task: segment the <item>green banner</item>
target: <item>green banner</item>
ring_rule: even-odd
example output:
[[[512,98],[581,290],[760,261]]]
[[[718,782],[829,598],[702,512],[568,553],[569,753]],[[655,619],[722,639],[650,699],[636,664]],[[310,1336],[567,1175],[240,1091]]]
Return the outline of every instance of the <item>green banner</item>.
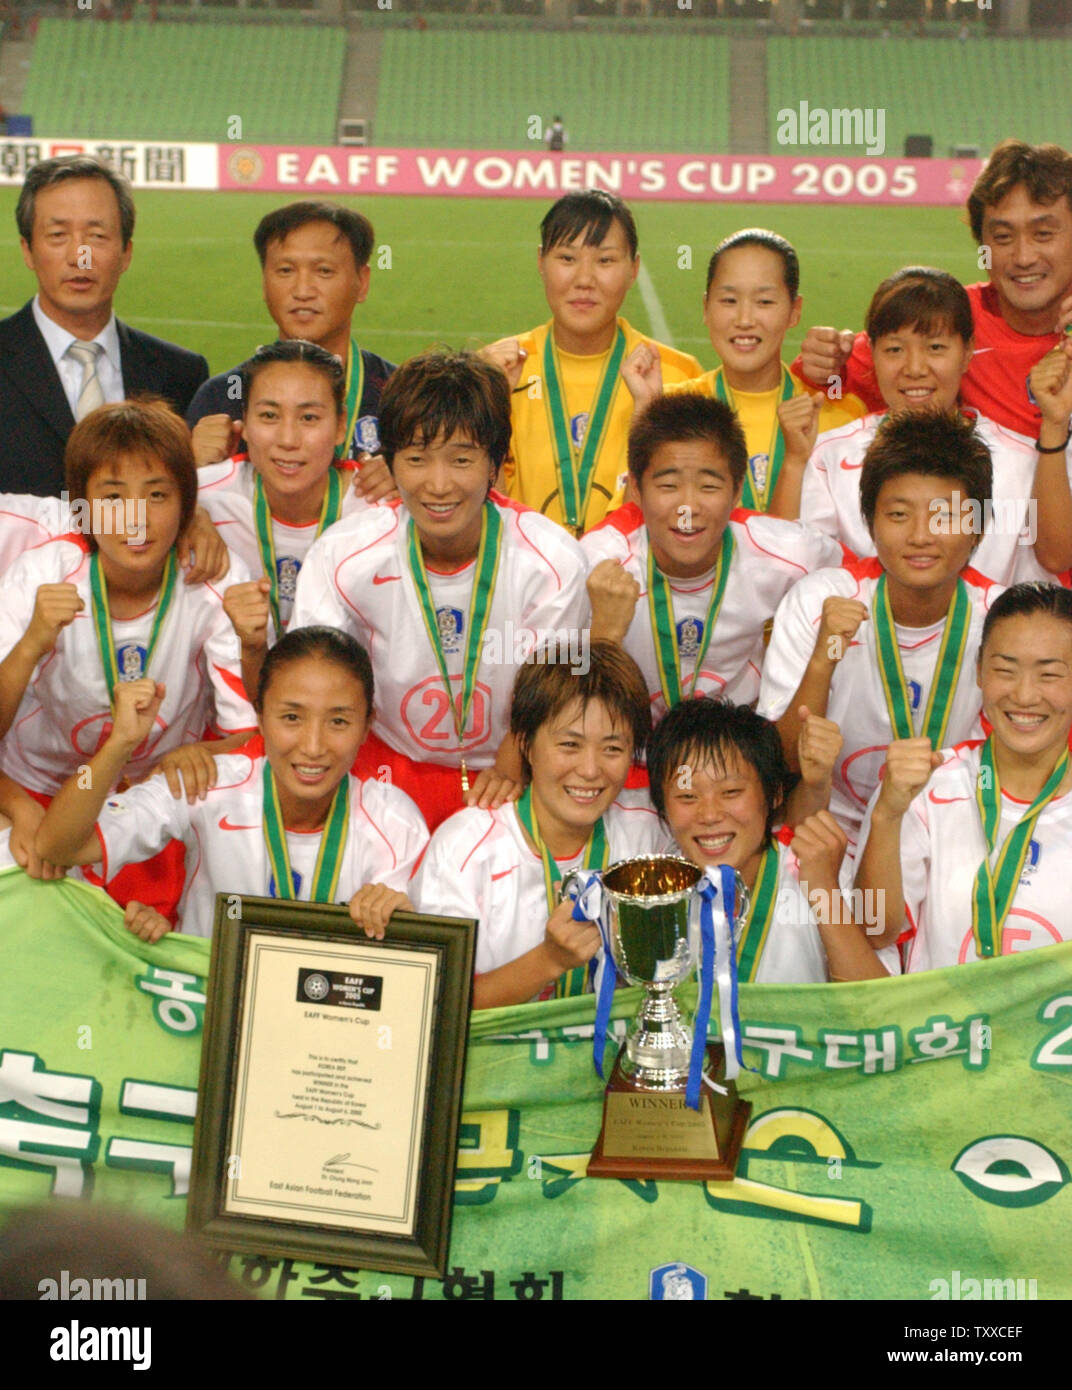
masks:
[[[268,1298],[593,1299],[700,1296],[712,1299],[1057,1299],[1072,1296],[1072,1273],[1056,1232],[1067,1223],[1072,1131],[1072,944],[906,978],[832,986],[742,985],[739,1005],[747,1045],[740,1089],[755,1107],[736,1179],[712,1184],[587,1179],[584,1168],[601,1120],[601,1088],[591,1065],[591,996],[476,1014],[472,1024],[449,1276],[444,1282],[236,1256],[229,1265],[236,1278]],[[0,1206],[6,1208],[58,1195],[122,1205],[177,1229],[184,1224],[209,943],[176,935],[147,947],[123,929],[120,911],[102,893],[76,881],[37,883],[15,869],[0,875]],[[638,992],[621,991],[614,1011],[619,1021],[634,1011]]]

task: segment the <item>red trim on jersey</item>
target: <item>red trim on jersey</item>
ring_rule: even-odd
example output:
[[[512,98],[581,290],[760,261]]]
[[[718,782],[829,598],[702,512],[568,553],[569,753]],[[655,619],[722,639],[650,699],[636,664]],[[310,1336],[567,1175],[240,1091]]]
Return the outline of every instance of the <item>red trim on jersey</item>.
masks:
[[[238,473],[242,464],[248,461],[248,454],[233,455],[230,459],[222,461],[232,464],[231,470],[225,475],[211,482],[203,484],[199,483],[198,492],[207,492],[228,487]]]
[[[464,872],[468,865],[472,857],[492,832],[495,827],[495,822],[492,817],[487,828],[462,862],[460,870]]]
[[[358,797],[361,810],[372,829],[380,836],[391,855],[392,863],[392,868],[397,866],[397,856],[389,839],[381,827],[375,822],[364,803],[363,792],[363,786],[359,781],[358,786]],[[350,792],[352,798],[353,787]]]
[[[603,520],[589,530],[586,534],[595,534],[606,528],[614,529],[623,535],[628,535],[637,530],[644,527],[644,519],[642,511],[638,504],[630,501],[605,516]]]
[[[748,527],[748,521],[754,517],[762,516],[762,513],[744,509],[736,509],[731,515],[730,521],[739,520],[746,530],[751,544],[760,552],[798,569],[804,575],[809,573],[806,567],[776,552],[770,551],[758,542]],[[773,521],[781,518],[772,518]]]
[[[736,521],[742,524],[746,524],[749,519],[763,515],[762,511],[740,507],[732,509],[729,519],[731,522]]]
[[[884,572],[883,566],[877,557],[868,557],[861,559],[854,559],[843,567],[857,580],[870,579],[878,579]]]

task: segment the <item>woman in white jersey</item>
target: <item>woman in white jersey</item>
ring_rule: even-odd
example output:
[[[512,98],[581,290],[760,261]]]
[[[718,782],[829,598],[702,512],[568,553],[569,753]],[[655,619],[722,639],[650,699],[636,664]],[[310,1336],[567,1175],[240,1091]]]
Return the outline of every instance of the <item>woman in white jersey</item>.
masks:
[[[587,615],[584,560],[578,544],[556,523],[492,490],[510,440],[510,394],[504,372],[473,353],[431,352],[411,359],[395,370],[384,388],[379,409],[380,444],[402,501],[368,508],[333,526],[310,550],[299,579],[292,626],[318,622],[350,631],[370,651],[379,693],[372,732],[358,768],[375,776],[387,767],[394,782],[417,800],[431,829],[464,805],[491,806],[518,794],[521,768],[508,732],[510,696],[516,671],[537,642],[555,638],[566,659],[578,659]]]
[[[1069,762],[1069,736],[1072,729],[1072,593],[1057,586],[1034,583],[1014,586],[996,599],[985,621],[977,671],[989,737],[936,752],[924,736],[890,743],[883,781],[871,804],[861,834],[856,884],[886,896],[886,932],[871,939],[876,947],[907,937],[905,971],[920,971],[1022,951],[1072,939],[1072,904],[1068,891],[1068,867],[1072,853],[1072,769]]]
[[[835,772],[829,808],[854,843],[865,808],[877,784],[890,739],[927,733],[939,747],[978,735],[981,702],[973,674],[984,614],[1000,588],[970,567],[977,540],[972,513],[990,498],[991,467],[988,449],[968,421],[942,413],[905,413],[891,416],[869,448],[862,472],[860,502],[877,550],[877,557],[811,573],[791,589],[779,606],[765,658],[758,705],[759,713],[777,722],[788,764],[795,766],[801,706],[837,722],[845,741]]]
[[[352,488],[353,464],[340,459],[346,428],[343,366],[338,357],[315,344],[298,339],[263,345],[241,368],[243,428],[249,456],[237,456],[198,471],[199,499],[231,551],[240,557],[255,580],[228,588],[224,603],[247,652],[261,661],[267,647],[269,618],[276,635],[282,635],[289,622],[298,576],[308,550],[325,529],[343,517],[370,506]]]
[[[572,902],[558,903],[558,885],[573,868],[600,869],[622,859],[664,851],[669,842],[645,793],[622,791],[633,759],[641,752],[652,723],[645,682],[633,660],[614,643],[592,641],[586,668],[532,659],[517,673],[509,724],[520,745],[531,781],[519,801],[493,809],[469,808],[454,814],[434,833],[414,884],[413,896],[422,911],[479,920],[473,1006],[478,1009],[582,993],[590,986],[589,964],[599,949],[599,931],[593,923],[574,921]]]
[[[886,971],[853,916],[853,905],[839,890],[839,874],[848,839],[828,811],[819,811],[789,831],[776,831],[792,779],[775,726],[747,707],[702,696],[678,704],[658,723],[648,745],[647,760],[653,805],[671,831],[681,852],[700,868],[725,863],[740,872],[750,895],[749,915],[736,923],[738,972],[741,982],[807,983],[886,976]]]
[[[403,890],[428,837],[419,811],[405,794],[388,784],[356,779],[348,774],[367,728],[374,692],[372,670],[366,653],[351,637],[330,629],[309,628],[285,636],[270,652],[263,666],[255,705],[263,743],[251,742],[241,753],[219,759],[217,783],[200,801],[175,797],[161,776],[116,795],[107,795],[117,773],[150,726],[164,693],[160,685],[147,678],[120,688],[113,732],[89,765],[91,776],[71,778],[55,797],[38,831],[37,850],[48,863],[101,865],[105,883],[125,864],[146,858],[172,837],[186,845],[187,875],[180,911],[181,931],[205,937],[211,934],[217,892],[331,903],[349,903],[352,918],[371,932],[381,931],[393,910],[410,906]],[[155,923],[147,939],[156,939],[162,928]]]
[[[930,267],[908,266],[888,278],[876,290],[867,313],[866,328],[870,341],[875,381],[890,414],[938,412],[955,416],[961,413],[958,397],[961,380],[971,361],[974,326],[971,303],[963,286],[950,274]],[[993,476],[992,498],[973,520],[981,536],[972,567],[1001,585],[1032,579],[1054,579],[1035,554],[1036,528],[1029,508],[1037,460],[1034,443],[973,411],[964,412],[991,453]],[[822,435],[806,466],[799,515],[803,524],[834,537],[861,559],[875,555],[875,546],[859,504],[862,461],[888,414],[875,413]]]
[[[116,691],[124,682],[147,676],[166,685],[167,694],[146,737],[117,775],[132,780],[163,770],[178,790],[181,775],[188,786],[206,789],[215,778],[215,755],[237,747],[251,735],[256,721],[242,681],[239,643],[223,609],[222,588],[214,583],[182,583],[178,556],[196,509],[197,482],[188,430],[163,402],[139,400],[105,405],[87,415],[72,431],[65,453],[66,481],[73,512],[88,519],[88,531],[58,536],[22,554],[0,582],[0,768],[42,803],[97,752],[110,731]],[[112,894],[123,904],[130,896],[172,912],[181,886],[181,859],[158,862],[138,883],[116,883]],[[230,576],[245,580],[247,571],[231,556]]]

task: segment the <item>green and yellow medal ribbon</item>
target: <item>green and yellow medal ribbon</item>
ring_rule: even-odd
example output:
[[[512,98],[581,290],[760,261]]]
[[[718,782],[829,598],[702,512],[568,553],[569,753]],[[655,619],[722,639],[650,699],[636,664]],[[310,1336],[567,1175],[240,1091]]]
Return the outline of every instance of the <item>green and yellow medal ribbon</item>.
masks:
[[[579,456],[573,445],[552,328],[548,328],[543,355],[546,406],[565,525],[579,535],[583,532],[591,494],[596,465],[602,446],[613,399],[620,383],[619,372],[625,354],[626,340],[624,331],[619,324],[615,339],[600,377]]]
[[[95,551],[90,558],[90,583],[92,616],[99,647],[110,703],[114,708],[115,690],[119,677],[116,653],[113,637],[106,579],[100,561],[99,552]],[[154,618],[150,634],[142,676],[148,675],[155,647],[174,596],[178,567],[175,549],[170,549],[166,560]]]
[[[972,912],[975,947],[980,959],[1001,954],[1002,928],[1012,905],[1036,824],[1047,803],[1055,797],[1069,767],[1069,753],[1067,747],[1062,753],[1051,775],[1004,842],[992,870],[990,860],[996,845],[1001,818],[1001,793],[991,734],[983,745],[976,789],[976,801],[985,834],[988,852],[977,872],[973,888]]]
[[[562,875],[557,863],[544,844],[532,805],[531,783],[515,804],[519,822],[537,848],[541,856],[548,913],[553,912],[558,903],[557,886],[562,882]],[[602,869],[606,867],[608,856],[608,846],[602,817],[593,827],[585,847],[583,865],[584,869]],[[573,967],[559,977],[555,984],[555,998],[572,997],[586,993],[588,966]]]
[[[932,749],[937,750],[945,746],[945,734],[969,636],[971,608],[966,585],[959,579],[947,612],[942,642],[936,660],[931,688],[919,735],[930,738]],[[894,739],[915,738],[910,698],[901,660],[885,573],[876,584],[872,618],[874,623],[879,669]]]
[[[254,472],[254,522],[264,575],[270,582],[269,604],[277,639],[283,635],[279,606],[277,565],[270,509],[261,476]],[[328,471],[326,488],[316,535],[320,536],[326,528],[339,520],[342,511],[343,487],[339,470],[333,465]]]
[[[746,469],[741,504],[744,508],[765,512],[774,493],[785,455],[785,443],[776,408],[773,417],[771,437],[768,447],[768,465],[762,494],[757,491],[754,475],[750,466]],[[714,375],[714,389],[716,398],[727,404],[736,412],[736,405],[732,390],[726,382],[723,368],[719,366]],[[794,397],[796,386],[784,362],[781,366],[782,376],[780,401],[784,402]]]
[[[473,698],[496,581],[501,549],[502,523],[498,510],[490,501],[483,508],[481,533],[467,623],[461,700],[454,700],[449,670],[440,636],[433,599],[417,530],[412,519],[408,522],[407,545],[409,566],[418,597],[427,635],[434,652],[452,713],[460,750],[464,747],[464,732]],[[468,789],[463,759],[463,791]]]
[[[351,338],[349,349],[346,372],[345,392],[346,432],[343,440],[335,449],[335,458],[340,459],[347,457],[352,444],[354,432],[363,393],[365,369],[362,355],[356,342]]]
[[[647,566],[649,612],[661,688],[667,709],[674,708],[685,696],[681,673],[679,648],[674,620],[672,596],[668,580],[656,566],[652,549],[649,544]],[[728,523],[722,535],[721,547],[712,585],[701,645],[697,653],[693,672],[688,683],[688,694],[692,693],[717,622],[730,572],[734,551],[734,540],[731,528]]]
[[[754,982],[769,934],[777,898],[776,892],[779,875],[779,858],[777,846],[771,843],[764,852],[752,894],[748,916],[743,926],[738,923],[737,946],[738,976],[740,981]]]
[[[345,775],[336,790],[321,837],[310,893],[309,902],[332,903],[335,899],[347,837],[349,816],[349,777]],[[295,898],[284,824],[274,775],[267,758],[264,763],[262,786],[263,814],[263,831],[271,872],[275,883],[277,900],[291,900]]]

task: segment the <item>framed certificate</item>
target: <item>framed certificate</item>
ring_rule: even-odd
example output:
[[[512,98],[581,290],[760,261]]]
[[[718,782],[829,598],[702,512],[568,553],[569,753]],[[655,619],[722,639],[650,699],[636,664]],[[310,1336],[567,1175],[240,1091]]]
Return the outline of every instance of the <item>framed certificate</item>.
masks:
[[[217,902],[205,1019],[187,1226],[210,1244],[234,1251],[441,1277],[447,1264],[476,929],[475,921],[406,914],[392,916],[385,941],[370,940],[353,923],[345,907],[220,895]]]

